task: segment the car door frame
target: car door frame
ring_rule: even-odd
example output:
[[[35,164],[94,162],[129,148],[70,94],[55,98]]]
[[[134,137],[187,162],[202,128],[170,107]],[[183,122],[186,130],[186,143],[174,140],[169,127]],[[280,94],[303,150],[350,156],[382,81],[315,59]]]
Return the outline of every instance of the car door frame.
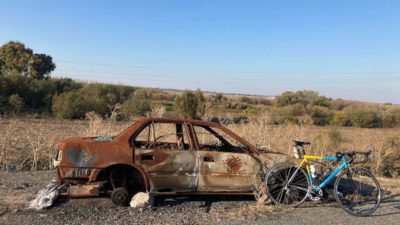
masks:
[[[150,192],[154,194],[166,194],[196,192],[198,183],[198,158],[195,150],[192,133],[191,132],[188,123],[184,121],[157,121],[151,120],[140,127],[132,136],[130,140],[134,153],[134,164],[143,168],[148,177],[150,185]],[[188,140],[189,149],[185,150],[169,150],[153,148],[154,149],[146,149],[136,148],[133,143],[139,134],[144,130],[157,123],[168,124],[181,124]]]
[[[199,160],[200,170],[199,168],[198,192],[234,193],[249,193],[253,191],[260,182],[260,173],[262,170],[262,166],[257,158],[253,156],[253,154],[245,142],[243,142],[234,135],[220,127],[212,126],[200,123],[191,123],[190,127],[193,137],[194,146]],[[216,132],[220,130],[248,148],[248,151],[244,153],[239,153],[219,151],[205,151],[201,150],[196,131],[195,130],[194,126],[209,127]],[[219,139],[216,135],[209,131],[214,136]]]

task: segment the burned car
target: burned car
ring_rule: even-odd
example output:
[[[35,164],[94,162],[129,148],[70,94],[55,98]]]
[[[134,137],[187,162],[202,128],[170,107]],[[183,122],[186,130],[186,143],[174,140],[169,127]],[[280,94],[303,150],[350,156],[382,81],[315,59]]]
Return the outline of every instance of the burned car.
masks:
[[[132,125],[115,137],[77,137],[67,138],[56,144],[57,154],[55,162],[58,184],[67,184],[66,194],[71,197],[89,197],[109,194],[114,204],[127,206],[133,194],[141,191],[148,192],[155,196],[165,195],[214,194],[253,194],[254,188],[262,184],[264,175],[268,169],[277,163],[292,160],[287,155],[283,154],[259,150],[253,145],[225,127],[217,123],[198,120],[158,118],[142,118],[136,120]]]

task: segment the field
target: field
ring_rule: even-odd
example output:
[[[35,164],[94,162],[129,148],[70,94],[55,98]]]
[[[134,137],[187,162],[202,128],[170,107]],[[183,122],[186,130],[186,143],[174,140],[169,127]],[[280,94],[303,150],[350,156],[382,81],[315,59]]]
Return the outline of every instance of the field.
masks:
[[[320,155],[327,154],[332,154],[338,150],[355,150],[364,151],[368,149],[373,149],[372,159],[367,165],[374,173],[390,177],[398,176],[398,162],[397,158],[400,152],[400,128],[375,129],[309,126],[291,125],[269,125],[261,119],[239,124],[227,124],[226,126],[258,147],[290,154],[292,150],[292,139],[311,141],[312,145],[307,148],[309,153]],[[129,126],[131,122],[118,122],[114,120],[105,120],[94,114],[89,114],[86,120],[78,120],[11,118],[0,118],[0,168],[10,170],[32,170],[53,169],[52,161],[54,152],[53,146],[57,141],[69,136],[100,136],[115,135]]]

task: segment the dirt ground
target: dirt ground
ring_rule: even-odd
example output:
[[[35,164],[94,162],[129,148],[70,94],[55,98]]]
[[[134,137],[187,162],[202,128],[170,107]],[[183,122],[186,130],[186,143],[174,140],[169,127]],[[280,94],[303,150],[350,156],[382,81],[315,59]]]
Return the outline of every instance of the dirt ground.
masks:
[[[308,203],[297,209],[285,209],[274,206],[258,206],[252,197],[214,197],[208,196],[168,198],[151,208],[139,209],[114,206],[108,198],[73,199],[65,198],[58,199],[56,205],[49,209],[41,211],[29,210],[25,208],[27,201],[39,190],[51,181],[55,171],[41,171],[9,172],[1,171],[0,176],[0,224],[107,224],[350,224],[354,225],[381,224],[399,224],[400,206],[400,180],[380,180],[385,190],[385,197],[382,205],[372,216],[364,218],[354,217],[347,214],[333,202],[327,203]]]

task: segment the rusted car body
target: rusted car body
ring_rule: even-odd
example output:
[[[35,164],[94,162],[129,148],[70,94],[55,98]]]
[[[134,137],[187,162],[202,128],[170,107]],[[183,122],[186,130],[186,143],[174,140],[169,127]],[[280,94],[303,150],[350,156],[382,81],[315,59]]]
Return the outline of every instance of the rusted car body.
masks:
[[[58,184],[68,183],[67,195],[75,197],[88,196],[97,196],[103,193],[109,193],[114,203],[123,206],[136,191],[147,191],[154,195],[189,194],[252,194],[255,187],[260,185],[267,170],[275,164],[293,159],[284,154],[269,152],[262,152],[250,143],[220,124],[206,121],[184,119],[148,118],[143,117],[136,120],[132,125],[115,137],[77,137],[67,138],[56,144],[57,154],[55,162]]]

